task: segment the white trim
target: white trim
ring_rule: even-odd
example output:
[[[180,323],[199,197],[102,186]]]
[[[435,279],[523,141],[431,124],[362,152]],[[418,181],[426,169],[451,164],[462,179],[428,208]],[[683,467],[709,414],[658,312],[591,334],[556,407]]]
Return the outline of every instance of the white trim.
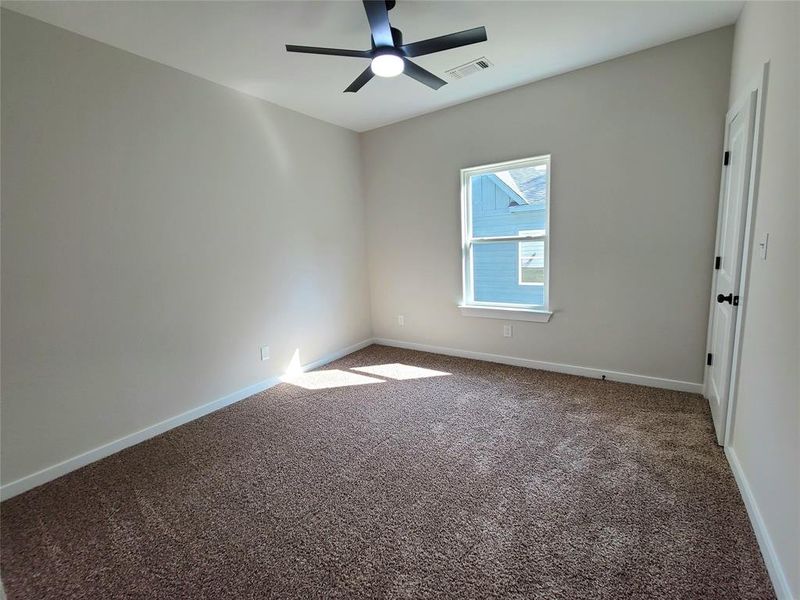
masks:
[[[477,175],[486,174],[491,174],[499,170],[509,170],[529,166],[532,164],[542,164],[549,163],[551,156],[549,153],[533,157],[500,162],[496,163],[476,166],[462,169],[462,173],[467,171],[471,174]]]
[[[701,394],[703,389],[702,383],[697,383],[601,369],[540,361],[508,356],[436,346],[384,338],[375,338],[373,343],[388,346],[409,349],[445,355],[466,358],[535,369],[569,374],[593,378],[600,378],[604,375],[610,380],[658,388]]]
[[[755,210],[757,204],[761,165],[762,134],[765,115],[765,104],[764,99],[768,84],[769,60],[762,65],[761,73],[751,82],[750,89],[757,94],[756,102],[751,165],[743,242],[743,254],[739,285],[740,303],[735,330],[725,429],[725,440],[731,440],[733,434],[743,330],[747,312],[751,255],[753,246]]]
[[[506,242],[519,242],[543,240],[547,237],[546,233],[540,234],[524,234],[520,233],[519,235],[478,237],[471,238],[470,242],[473,244],[491,243]],[[537,230],[526,230],[529,231],[539,231]]]
[[[724,450],[744,503],[760,548],[764,560],[777,596],[779,600],[790,600],[798,597],[793,594],[786,574],[782,567],[770,535],[767,529],[747,478],[735,452],[732,447],[726,446]]]
[[[708,321],[708,350],[714,358],[704,371],[704,382],[712,381],[712,377],[706,375],[714,370],[721,371],[713,389],[706,385],[704,395],[708,396],[718,445],[725,445],[728,409],[734,371],[733,358],[737,335],[736,327],[740,320],[740,302],[735,302],[729,307],[730,319],[720,319],[717,294],[727,292],[737,299],[744,295],[740,283],[743,261],[747,260],[744,241],[747,209],[750,204],[749,188],[755,135],[757,92],[753,91],[741,98],[726,114],[724,156],[731,154],[730,167],[723,162],[719,195],[717,230],[714,255],[721,257],[723,271],[715,270],[712,277],[713,289],[709,299],[711,306]],[[740,149],[731,147],[731,135],[737,121],[744,124],[744,146],[741,150],[743,156],[734,156]],[[737,162],[742,164],[739,174],[732,169]],[[721,247],[726,240],[733,243],[733,248]],[[721,287],[720,275],[724,273],[729,273]],[[716,344],[720,333],[724,339],[722,345]],[[735,178],[742,178],[741,190]],[[728,230],[733,224],[736,228]]]
[[[726,115],[726,122],[723,151],[728,147],[728,133],[727,122],[731,115],[742,110],[748,100],[755,94],[754,125],[751,150],[751,161],[748,185],[748,193],[742,244],[742,258],[738,284],[739,306],[735,314],[736,321],[732,343],[733,347],[724,430],[719,444],[727,446],[733,433],[742,337],[748,302],[749,274],[750,260],[753,246],[755,209],[757,202],[761,160],[762,133],[765,114],[765,106],[764,99],[767,88],[770,61],[762,64],[760,73],[752,79],[739,99],[732,103]],[[715,301],[716,276],[712,269],[706,351],[710,352],[712,348],[713,316]],[[710,400],[709,388],[708,365],[704,369],[703,396]],[[724,191],[726,170],[721,164],[720,199]],[[715,256],[720,233],[720,220],[718,215],[717,231],[715,237]]]
[[[223,397],[172,417],[68,459],[6,484],[0,487],[0,500],[5,500],[43,484],[110,455],[237,402],[281,383],[281,378],[277,376],[259,382],[236,391]],[[372,344],[373,339],[368,339],[331,353],[315,361],[301,367],[302,371],[312,370]]]
[[[484,306],[472,305],[459,305],[462,316],[471,317],[477,317],[519,321],[540,322],[548,322],[553,314],[551,311],[536,309],[532,309],[512,308],[503,306],[491,305]]]

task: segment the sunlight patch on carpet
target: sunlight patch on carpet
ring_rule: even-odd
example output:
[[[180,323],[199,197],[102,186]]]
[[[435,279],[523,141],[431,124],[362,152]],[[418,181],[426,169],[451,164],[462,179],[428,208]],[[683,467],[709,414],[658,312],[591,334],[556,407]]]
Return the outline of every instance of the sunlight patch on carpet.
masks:
[[[314,371],[303,373],[298,373],[288,374],[282,377],[282,381],[307,389],[313,390],[380,383],[384,383],[384,380],[337,369],[328,370]]]
[[[352,370],[392,379],[401,380],[418,379],[432,377],[447,376],[451,375],[451,373],[397,363],[386,364],[358,367],[354,367]]]

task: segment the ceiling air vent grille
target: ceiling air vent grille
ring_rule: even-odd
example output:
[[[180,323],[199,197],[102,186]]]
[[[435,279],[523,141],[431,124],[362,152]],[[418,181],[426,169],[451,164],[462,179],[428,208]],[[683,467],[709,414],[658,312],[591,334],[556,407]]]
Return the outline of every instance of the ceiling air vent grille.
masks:
[[[492,66],[492,63],[484,57],[482,57],[446,71],[447,75],[452,79],[458,80],[474,74],[486,69]]]

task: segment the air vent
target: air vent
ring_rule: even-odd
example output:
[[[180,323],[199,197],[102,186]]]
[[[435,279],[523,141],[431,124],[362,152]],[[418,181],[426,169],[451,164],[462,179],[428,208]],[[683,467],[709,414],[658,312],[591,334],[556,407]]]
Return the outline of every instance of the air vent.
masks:
[[[486,69],[492,66],[492,63],[484,57],[482,57],[446,71],[447,75],[452,79],[462,79]]]

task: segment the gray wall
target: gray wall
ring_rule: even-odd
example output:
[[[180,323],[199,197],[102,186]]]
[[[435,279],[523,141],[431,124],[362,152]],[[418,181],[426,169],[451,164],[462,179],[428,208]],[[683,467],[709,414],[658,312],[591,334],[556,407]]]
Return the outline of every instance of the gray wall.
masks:
[[[727,103],[733,29],[729,27],[676,42],[362,134],[363,171],[368,217],[368,238],[373,329],[377,337],[701,383],[703,377],[705,342],[725,108]],[[551,153],[552,157],[550,298],[555,315],[549,323],[515,323],[514,338],[502,338],[502,321],[462,317],[456,307],[461,291],[459,172],[461,168]],[[397,314],[405,315],[405,327],[398,327]]]
[[[730,97],[731,104],[736,102],[753,78],[759,76],[764,62],[771,61],[767,90],[758,195],[753,230],[756,243],[769,233],[768,258],[762,261],[756,248],[751,257],[734,425],[730,445],[745,475],[780,564],[791,588],[790,598],[800,597],[800,433],[800,235],[800,168],[800,119],[800,3],[751,2],[746,4],[736,27]]]
[[[364,207],[360,185],[358,135],[6,10],[2,11],[2,481],[6,483],[283,372],[296,348],[305,363],[371,336],[365,260]],[[271,345],[272,360],[260,362],[259,345]]]

